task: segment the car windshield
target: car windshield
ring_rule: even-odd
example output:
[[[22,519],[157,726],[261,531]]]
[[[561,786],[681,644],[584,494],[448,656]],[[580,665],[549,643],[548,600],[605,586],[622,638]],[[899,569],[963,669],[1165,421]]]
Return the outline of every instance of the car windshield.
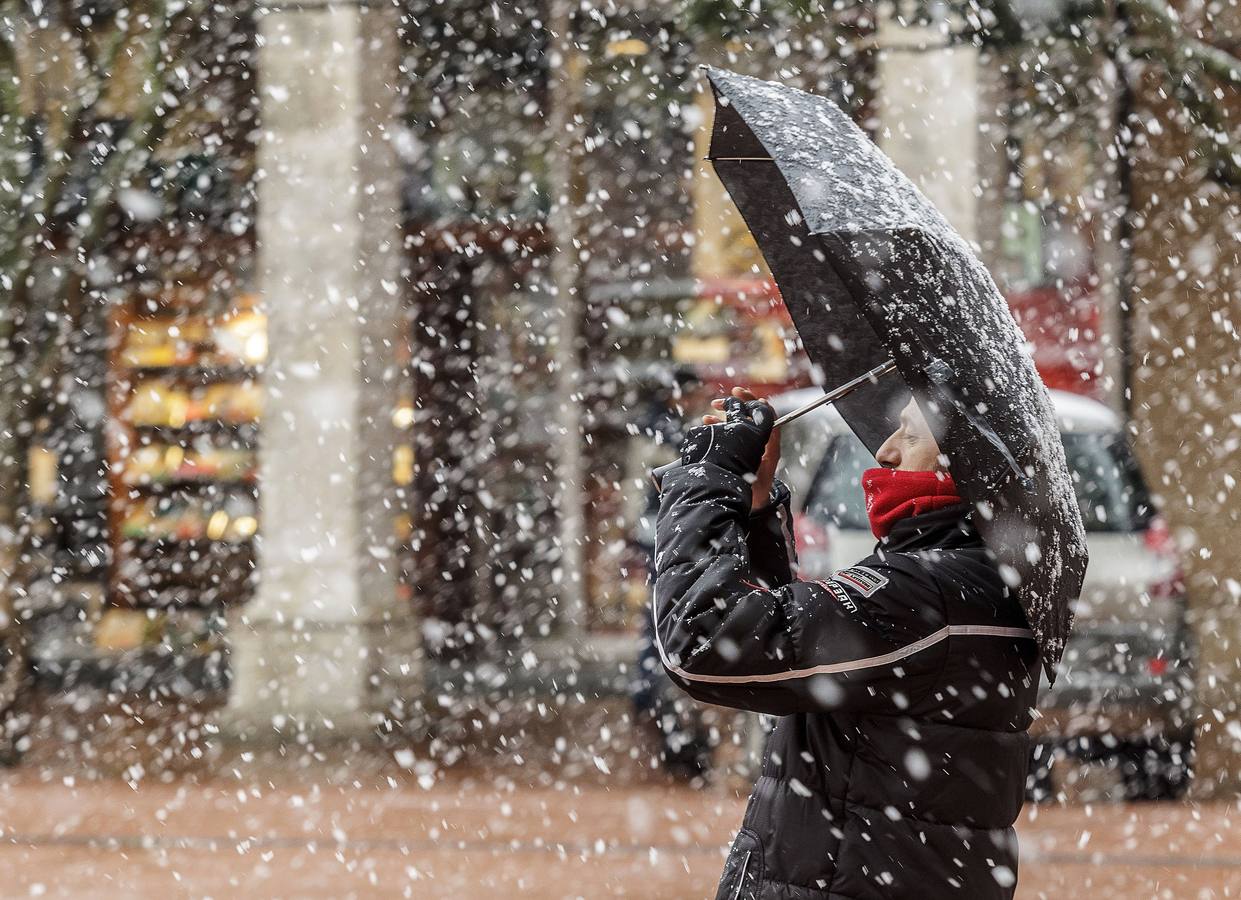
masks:
[[[1147,526],[1153,514],[1152,506],[1136,463],[1124,439],[1113,433],[1062,434],[1068,464],[1086,530],[1120,532],[1138,530]]]
[[[818,521],[831,523],[842,529],[869,529],[860,480],[863,471],[876,465],[874,458],[862,443],[853,434],[832,439],[812,482],[805,507],[806,514]]]
[[[1068,464],[1086,530],[1094,532],[1121,532],[1142,529],[1152,516],[1151,504],[1136,464],[1124,440],[1112,433],[1067,433],[1062,435]],[[812,482],[805,506],[806,514],[819,521],[830,522],[843,529],[869,529],[860,483],[862,471],[877,464],[868,450],[850,433],[832,439]]]

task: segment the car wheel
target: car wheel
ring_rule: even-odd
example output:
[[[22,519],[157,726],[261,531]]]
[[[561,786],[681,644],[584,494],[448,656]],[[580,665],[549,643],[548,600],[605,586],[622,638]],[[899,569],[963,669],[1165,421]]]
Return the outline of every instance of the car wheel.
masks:
[[[1187,790],[1190,778],[1190,746],[1188,741],[1157,741],[1126,746],[1123,757],[1123,769],[1125,776],[1127,798],[1134,800],[1172,800],[1181,798]]]

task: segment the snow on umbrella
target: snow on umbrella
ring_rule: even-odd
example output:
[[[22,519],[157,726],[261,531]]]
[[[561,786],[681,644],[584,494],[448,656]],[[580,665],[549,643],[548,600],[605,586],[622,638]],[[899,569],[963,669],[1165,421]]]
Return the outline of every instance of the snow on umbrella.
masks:
[[[861,130],[829,99],[713,67],[707,70],[717,103],[709,156],[762,251],[807,352],[825,384],[842,382],[892,358],[902,378],[870,383],[836,404],[846,422],[873,454],[895,427],[899,396],[912,390],[919,398],[962,495],[978,509],[973,521],[998,560],[1004,580],[1017,592],[1040,647],[1048,677],[1052,680],[1072,624],[1072,602],[1080,591],[1087,561],[1084,531],[1048,394],[1023,346],[1023,338],[992,278],[961,236]]]

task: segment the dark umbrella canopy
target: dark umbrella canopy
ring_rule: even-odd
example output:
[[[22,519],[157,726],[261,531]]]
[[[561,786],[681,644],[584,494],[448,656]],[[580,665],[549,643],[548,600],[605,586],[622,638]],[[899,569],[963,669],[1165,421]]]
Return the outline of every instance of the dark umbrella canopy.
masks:
[[[1019,596],[1038,641],[1048,678],[1053,678],[1072,624],[1071,603],[1079,593],[1087,562],[1084,531],[1049,397],[1024,347],[1024,339],[988,272],[959,234],[842,110],[829,100],[776,84],[713,68],[708,71],[717,105],[709,157],[763,252],[806,350],[827,385],[845,381],[891,357],[902,376],[866,387],[837,405],[848,424],[873,454],[894,428],[900,397],[912,390],[920,399],[962,494],[979,510],[974,522],[1000,562],[1001,574]]]

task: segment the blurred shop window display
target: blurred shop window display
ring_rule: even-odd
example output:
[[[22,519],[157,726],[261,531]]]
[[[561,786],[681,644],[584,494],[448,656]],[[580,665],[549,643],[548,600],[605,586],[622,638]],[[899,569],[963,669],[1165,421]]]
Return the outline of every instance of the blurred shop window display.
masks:
[[[258,529],[257,453],[263,394],[259,371],[267,356],[266,323],[256,295],[173,289],[154,297],[139,295],[115,308],[112,324],[113,352],[108,369],[109,530],[112,562],[105,593],[107,607],[95,632],[96,643],[100,650],[129,649],[159,641],[176,643],[186,635],[171,635],[172,619],[194,631],[220,616],[225,606],[246,601],[252,595],[255,564],[253,541]]]

